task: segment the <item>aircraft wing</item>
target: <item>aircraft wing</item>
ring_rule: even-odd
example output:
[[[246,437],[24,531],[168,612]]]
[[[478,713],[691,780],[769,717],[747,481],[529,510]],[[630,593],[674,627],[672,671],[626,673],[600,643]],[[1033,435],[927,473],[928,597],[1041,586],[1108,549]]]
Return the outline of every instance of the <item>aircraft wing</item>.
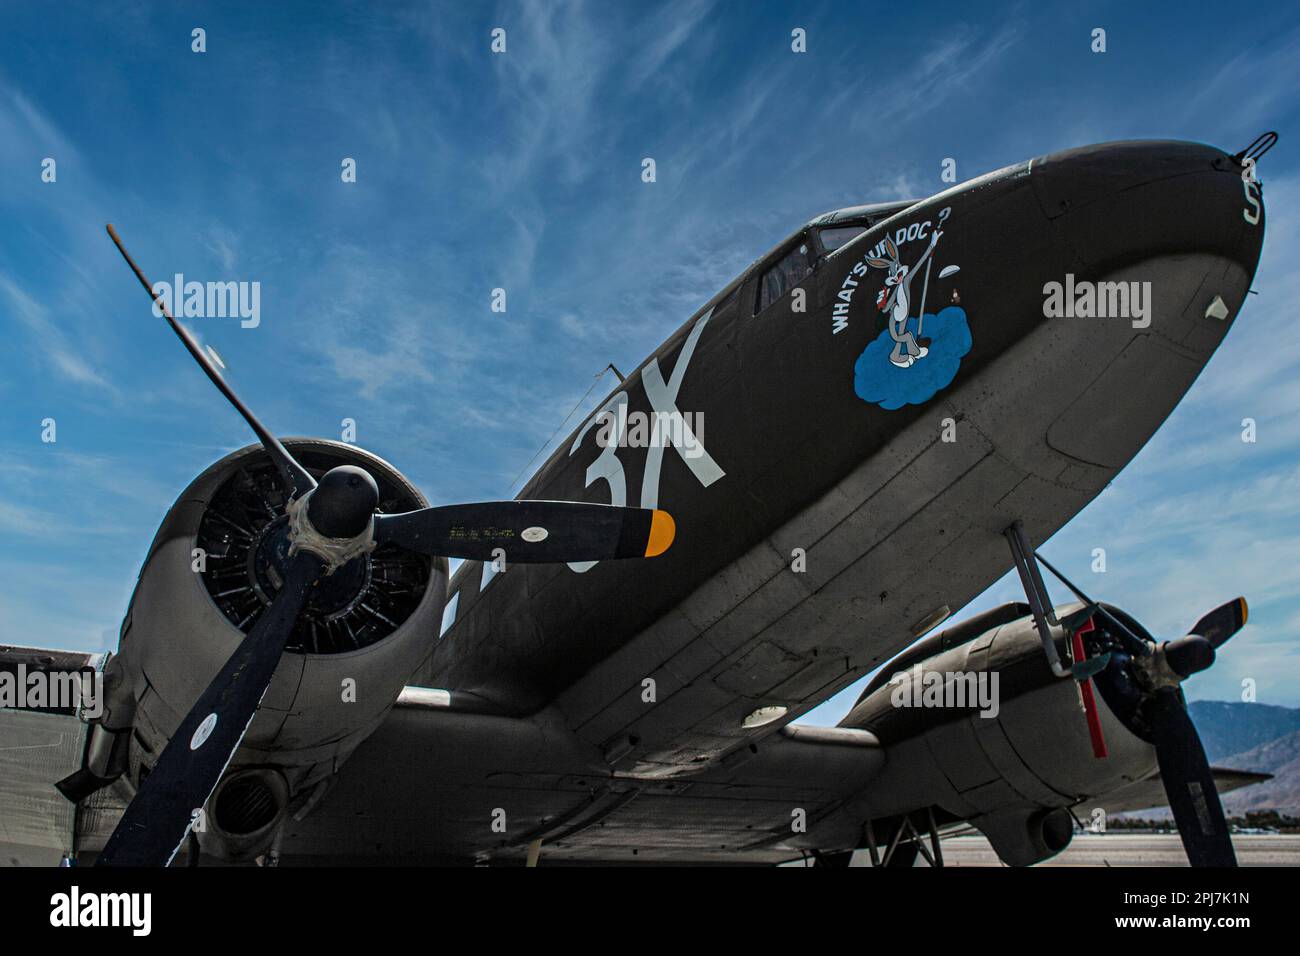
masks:
[[[877,737],[865,730],[790,725],[767,737],[758,748],[688,778],[648,780],[614,776],[601,758],[565,729],[561,715],[520,718],[455,710],[442,693],[409,687],[388,717],[330,782],[291,810],[280,847],[284,864],[522,862],[536,840],[546,864],[592,862],[773,864],[799,858],[818,847],[857,845],[864,825],[853,799],[879,784],[886,757]],[[72,847],[93,855],[110,835],[125,802],[115,786],[94,795],[77,810],[52,785],[82,765],[87,726],[74,713],[9,710],[0,710],[0,847],[9,865],[54,865]],[[1075,809],[1086,814],[1099,805],[1109,814],[1163,805],[1167,800],[1158,774]],[[1267,774],[1214,769],[1221,793],[1269,778]],[[0,672],[35,654],[59,653],[1,648]],[[93,664],[90,655],[73,655],[65,664]]]
[[[519,718],[454,709],[446,692],[408,687],[391,713],[329,781],[290,808],[281,844],[284,864],[523,861],[532,842],[541,839],[546,861],[775,863],[796,858],[818,846],[855,843],[862,823],[842,811],[847,801],[865,788],[885,759],[877,738],[864,730],[789,726],[768,737],[760,750],[685,780],[647,780],[615,777],[599,752],[569,732],[560,713]],[[125,807],[127,794],[120,781],[92,795],[77,808],[53,786],[84,764],[88,725],[72,709],[41,711],[6,709],[0,711],[0,849],[8,865],[56,865],[70,851],[86,864],[101,850]],[[75,669],[102,664],[102,656],[0,647],[0,671],[16,672],[17,664]]]
[[[1086,814],[1099,807],[1109,815],[1149,809],[1168,807],[1169,799],[1159,773],[1157,772],[1142,780],[1139,780],[1099,798],[1094,798],[1075,807],[1087,823]],[[1211,769],[1217,790],[1222,794],[1239,788],[1271,779],[1273,774],[1212,767]]]
[[[546,721],[458,713],[402,703],[348,761],[328,794],[300,820],[290,820],[282,845],[284,863],[436,862],[457,859],[524,860],[530,843],[541,839],[544,861],[775,863],[795,858],[816,845],[853,844],[861,834],[861,823],[840,812],[845,802],[867,785],[885,758],[874,735],[862,730],[788,727],[770,737],[752,758],[681,780],[635,780],[611,776],[596,753],[579,749],[570,734],[549,734]]]
[[[757,749],[687,778],[651,780],[612,776],[597,754],[587,752],[566,732],[548,733],[546,720],[463,714],[419,704],[406,699],[349,760],[332,789],[308,815],[290,823],[282,845],[285,863],[438,862],[456,860],[524,861],[531,843],[541,840],[541,858],[546,864],[592,862],[772,864],[797,859],[817,848],[860,845],[864,825],[858,796],[884,784],[885,752],[870,731],[790,725],[762,740]],[[1158,772],[1078,809],[1090,812],[1098,804],[1111,814],[1168,803]],[[1269,778],[1268,774],[1215,768],[1215,781],[1222,793]]]
[[[712,862],[770,864],[798,858],[817,848],[855,846],[862,839],[862,794],[885,787],[885,751],[873,732],[849,728],[786,727],[691,776],[650,779],[613,774],[602,752],[569,731],[564,713],[547,711],[523,718],[458,709],[446,692],[408,687],[386,719],[330,780],[291,806],[281,842],[284,863],[521,862],[537,844],[546,862]],[[119,782],[74,807],[53,784],[83,766],[89,728],[73,706],[0,708],[0,858],[10,865],[55,865],[72,850],[88,859],[104,845],[126,802]],[[0,681],[33,672],[99,670],[105,656],[0,646]],[[1110,814],[1164,805],[1167,801],[1158,773],[1076,808],[1088,815],[1099,805]],[[1267,779],[1267,774],[1215,769],[1215,779],[1221,793]]]

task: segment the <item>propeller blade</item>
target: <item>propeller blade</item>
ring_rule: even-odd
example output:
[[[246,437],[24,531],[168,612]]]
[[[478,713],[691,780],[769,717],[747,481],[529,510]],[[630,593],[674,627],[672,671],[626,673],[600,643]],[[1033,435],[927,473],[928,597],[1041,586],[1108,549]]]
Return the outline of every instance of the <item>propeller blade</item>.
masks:
[[[1156,750],[1161,777],[1190,864],[1195,867],[1234,867],[1237,863],[1220,798],[1201,742],[1177,688],[1167,687],[1155,692],[1143,705],[1143,713],[1150,727]]]
[[[493,550],[502,549],[508,561],[527,563],[568,562],[658,556],[672,544],[676,524],[666,511],[564,501],[512,500],[433,507],[409,513],[375,516],[375,538],[378,543],[392,542],[407,549],[432,555],[488,561],[494,558]]]
[[[195,812],[204,806],[240,744],[275,671],[309,589],[323,570],[323,561],[311,552],[300,552],[287,568],[283,587],[181,723],[131,801],[96,863],[100,866],[164,866],[169,863],[192,828]]]
[[[1248,621],[1248,606],[1245,597],[1238,597],[1204,615],[1190,630],[1189,634],[1203,637],[1208,640],[1213,647],[1217,648],[1238,632]]]
[[[175,333],[208,377],[248,423],[278,469],[291,497],[299,497],[316,487],[314,479],[289,453],[242,401],[225,381],[216,363],[200,345],[192,333],[173,317],[162,298],[155,293],[152,285],[128,252],[113,225],[107,224],[107,232],[123,257]]]

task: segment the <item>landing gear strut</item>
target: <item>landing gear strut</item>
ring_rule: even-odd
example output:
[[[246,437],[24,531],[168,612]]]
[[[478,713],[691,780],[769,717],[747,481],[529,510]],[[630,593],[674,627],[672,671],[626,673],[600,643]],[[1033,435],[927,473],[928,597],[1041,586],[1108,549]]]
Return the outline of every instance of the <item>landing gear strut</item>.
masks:
[[[918,852],[932,868],[944,866],[938,830],[932,807],[925,810],[924,824],[930,845],[926,846],[925,838],[912,819],[913,814],[907,814],[899,819],[882,857],[876,834],[874,821],[868,820],[865,827],[865,834],[873,867],[888,867],[911,866]]]
[[[1021,520],[1017,519],[1004,532],[1010,546],[1015,567],[1020,577],[1048,663],[1054,675],[1061,678],[1073,678],[1080,683],[1104,669],[1109,659],[1107,655],[1094,658],[1085,658],[1080,647],[1069,667],[1063,664],[1057,650],[1052,628],[1063,626],[1067,634],[1072,635],[1092,615],[1099,612],[1111,620],[1110,615],[1076,589],[1048,564],[1047,566],[1086,604],[1082,610],[1068,616],[1067,620],[1059,622],[1038,566],[1040,559],[1027,539]]]
[[[1074,676],[1071,670],[1063,666],[1057,651],[1051,628],[1059,624],[1054,612],[1052,604],[1037,564],[1035,553],[1027,538],[1021,521],[1018,519],[1004,531],[1010,545],[1014,564],[1019,575],[1052,673],[1061,678]]]

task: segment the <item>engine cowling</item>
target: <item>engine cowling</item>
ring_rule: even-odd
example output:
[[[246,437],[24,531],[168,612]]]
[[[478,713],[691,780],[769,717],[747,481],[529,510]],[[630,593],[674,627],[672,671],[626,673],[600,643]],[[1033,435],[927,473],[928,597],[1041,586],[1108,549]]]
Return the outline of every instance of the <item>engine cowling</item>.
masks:
[[[447,586],[448,563],[386,544],[349,562],[317,584],[240,748],[207,805],[207,819],[195,828],[206,851],[237,860],[262,852],[291,802],[326,781],[387,714],[412,673],[433,649]],[[110,699],[133,701],[127,779],[137,787],[185,714],[257,620],[279,584],[269,553],[287,547],[285,497],[271,461],[261,446],[250,446],[225,457],[197,477],[168,512],[150,549],[124,621],[115,672],[130,691],[110,691]],[[380,492],[379,511],[393,514],[427,506],[422,494],[390,464],[354,446],[323,440],[286,439],[283,444],[316,477],[337,465],[360,464],[376,479]]]
[[[1091,797],[1106,794],[1148,777],[1158,765],[1154,747],[1133,733],[1098,694],[1096,707],[1108,755],[1097,760],[1083,709],[1079,683],[1053,676],[1027,605],[1009,603],[920,642],[885,667],[865,691],[842,725],[872,731],[885,747],[887,765],[866,800],[865,815],[878,818],[933,806],[948,818],[967,820],[983,831],[1005,862],[1021,865],[1037,862],[1061,851],[1073,832],[1068,809]],[[1057,627],[1057,650],[1064,658],[1069,654],[1067,634]],[[1147,638],[1139,623],[1123,614],[1129,628]],[[1061,620],[1081,606],[1075,604],[1056,609]]]

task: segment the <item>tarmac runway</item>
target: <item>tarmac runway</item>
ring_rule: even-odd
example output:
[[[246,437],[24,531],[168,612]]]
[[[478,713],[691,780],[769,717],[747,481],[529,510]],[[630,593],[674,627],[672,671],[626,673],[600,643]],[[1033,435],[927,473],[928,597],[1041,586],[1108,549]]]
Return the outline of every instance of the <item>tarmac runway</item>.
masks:
[[[1067,849],[1039,866],[1167,866],[1184,867],[1188,865],[1177,834],[1149,834],[1111,833],[1107,834],[1077,834]],[[1236,834],[1232,839],[1239,864],[1243,866],[1300,866],[1300,835],[1258,834]],[[945,866],[998,866],[1002,865],[983,836],[973,835],[945,839],[941,845]],[[926,865],[922,859],[918,865]]]

